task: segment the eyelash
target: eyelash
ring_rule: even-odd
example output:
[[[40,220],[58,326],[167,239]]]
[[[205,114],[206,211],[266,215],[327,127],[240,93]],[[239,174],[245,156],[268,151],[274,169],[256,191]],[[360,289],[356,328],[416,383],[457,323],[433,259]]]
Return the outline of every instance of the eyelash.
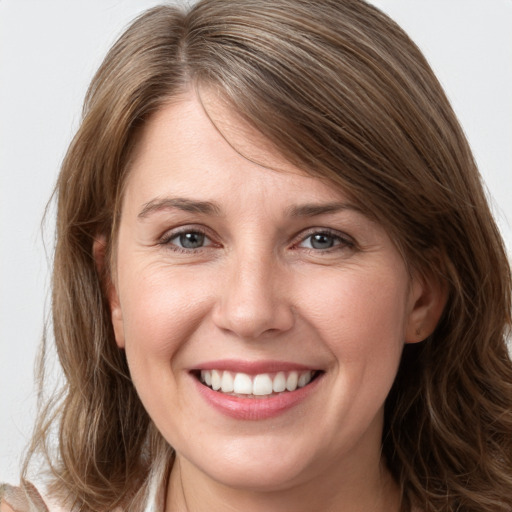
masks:
[[[312,247],[301,247],[304,249],[317,254],[325,254],[347,249],[355,249],[356,245],[352,238],[345,234],[328,228],[314,228],[309,230],[305,233],[301,233],[300,240],[293,246],[301,249],[300,245],[315,236],[324,236],[334,240],[334,245],[331,247],[323,249],[319,249]]]
[[[159,240],[159,245],[164,246],[175,252],[188,254],[192,253],[196,253],[215,244],[213,243],[208,235],[206,230],[198,226],[185,226],[167,233]],[[183,248],[171,242],[182,235],[186,235],[188,234],[199,234],[211,242],[207,245],[196,248]]]
[[[302,249],[315,254],[325,254],[347,249],[356,249],[356,244],[351,237],[334,230],[326,228],[312,228],[302,233],[295,239],[299,239],[291,245],[293,249]],[[188,254],[193,253],[197,253],[212,246],[216,245],[208,235],[207,231],[199,226],[185,226],[167,233],[161,238],[158,244],[178,253],[183,253]],[[188,235],[195,234],[204,237],[209,243],[196,248],[190,248],[180,247],[171,241],[183,235]],[[324,236],[333,239],[333,243],[332,247],[321,249],[310,247],[301,247],[301,245],[314,236]]]

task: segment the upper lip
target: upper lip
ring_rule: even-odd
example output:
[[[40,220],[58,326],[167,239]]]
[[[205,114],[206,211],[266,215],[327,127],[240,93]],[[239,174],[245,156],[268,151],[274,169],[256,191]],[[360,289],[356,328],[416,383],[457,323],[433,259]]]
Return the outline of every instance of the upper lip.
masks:
[[[237,373],[245,373],[251,375],[266,373],[273,373],[281,371],[297,371],[318,370],[318,368],[298,363],[286,361],[268,360],[254,361],[226,359],[210,361],[201,363],[194,367],[193,370],[212,370],[231,371]]]

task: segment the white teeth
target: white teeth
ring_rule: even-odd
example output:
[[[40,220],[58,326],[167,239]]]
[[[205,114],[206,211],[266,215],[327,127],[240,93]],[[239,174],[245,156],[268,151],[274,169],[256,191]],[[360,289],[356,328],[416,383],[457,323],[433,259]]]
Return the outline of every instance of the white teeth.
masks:
[[[234,380],[234,392],[238,394],[252,394],[253,385],[250,376],[246,374],[242,373],[236,373]]]
[[[274,378],[273,383],[273,391],[277,393],[277,392],[281,392],[285,391],[286,387],[286,378],[284,372],[278,372]]]
[[[286,389],[289,391],[293,391],[297,388],[298,378],[298,373],[296,372],[290,372],[290,373],[287,378],[286,383]]]
[[[213,385],[212,384],[212,380],[211,371],[202,370],[201,373],[201,377],[202,381],[206,383],[209,386]]]
[[[309,372],[305,372],[300,375],[298,381],[298,386],[299,388],[303,387],[311,381],[311,373]]]
[[[221,382],[221,388],[222,392],[227,393],[233,392],[234,389],[233,384],[233,378],[230,372],[225,371],[223,374]]]
[[[212,370],[211,375],[211,383],[212,389],[217,390],[221,389],[221,376],[218,370]]]
[[[278,372],[273,377],[266,373],[260,374],[253,376],[243,373],[236,373],[228,371],[212,370],[202,370],[200,373],[201,381],[216,391],[220,391],[224,393],[233,393],[241,395],[266,396],[276,393],[281,393],[287,391],[294,391],[298,388],[302,388],[311,382],[314,372],[310,371],[296,372],[298,371],[282,372]]]
[[[272,380],[268,374],[259,374],[254,377],[253,386],[253,394],[259,396],[272,394],[273,390]]]

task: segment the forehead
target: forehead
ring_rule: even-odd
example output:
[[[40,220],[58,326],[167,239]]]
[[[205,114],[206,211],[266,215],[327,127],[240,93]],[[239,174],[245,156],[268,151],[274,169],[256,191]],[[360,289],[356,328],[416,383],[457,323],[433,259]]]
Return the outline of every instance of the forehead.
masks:
[[[312,176],[287,161],[269,141],[243,121],[218,98],[207,94],[199,100],[195,94],[190,92],[177,100],[164,106],[150,118],[142,131],[133,155],[125,191],[125,201],[136,200],[142,202],[161,196],[177,194],[183,196],[198,195],[206,199],[227,195],[259,197],[267,203],[273,199],[300,196],[303,201],[337,201],[348,198],[340,189],[327,180]]]

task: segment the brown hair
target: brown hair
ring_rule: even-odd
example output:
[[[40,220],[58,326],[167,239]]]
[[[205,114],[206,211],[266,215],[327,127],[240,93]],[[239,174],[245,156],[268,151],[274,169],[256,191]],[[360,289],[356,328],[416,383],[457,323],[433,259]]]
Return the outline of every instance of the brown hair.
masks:
[[[512,367],[505,341],[511,321],[511,276],[503,244],[491,215],[470,149],[445,95],[422,54],[399,27],[378,10],[359,0],[202,0],[186,12],[171,6],[154,8],[137,19],[112,48],[92,82],[85,102],[83,122],[65,158],[58,183],[57,241],[53,280],[53,323],[56,345],[66,381],[62,397],[43,409],[31,449],[47,450],[50,430],[58,424],[58,458],[51,463],[57,488],[71,496],[80,510],[109,510],[120,504],[135,510],[156,456],[170,461],[171,451],[151,423],[132,386],[124,354],[115,344],[107,302],[101,284],[109,275],[99,276],[92,255],[93,240],[100,234],[106,235],[111,252],[121,195],[138,131],[151,114],[190,85],[214,87],[247,122],[272,141],[285,157],[308,172],[335,182],[390,233],[411,269],[443,284],[449,293],[446,307],[436,331],[420,344],[406,346],[397,378],[386,404],[383,452],[390,470],[402,488],[403,511],[416,503],[425,511],[506,512],[512,509]]]

